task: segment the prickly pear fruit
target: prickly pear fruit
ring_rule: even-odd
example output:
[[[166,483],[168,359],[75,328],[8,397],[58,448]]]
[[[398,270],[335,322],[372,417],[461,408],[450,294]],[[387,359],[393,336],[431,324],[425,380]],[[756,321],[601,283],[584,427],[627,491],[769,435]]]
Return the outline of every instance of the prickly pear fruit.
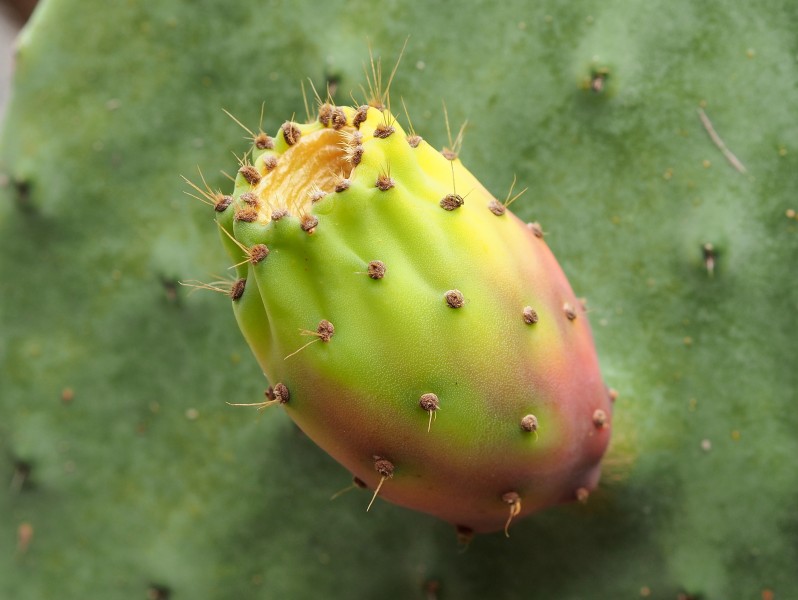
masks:
[[[280,404],[304,432],[352,473],[357,481],[391,502],[440,517],[467,532],[505,531],[511,520],[555,504],[584,498],[599,482],[599,462],[610,440],[610,396],[602,380],[585,311],[546,244],[539,224],[521,222],[466,169],[451,149],[440,153],[413,132],[408,136],[385,106],[345,107],[321,104],[317,120],[306,124],[286,122],[275,137],[257,133],[252,151],[241,163],[232,195],[209,192],[224,243],[236,265],[237,279],[229,288],[237,321],[271,385],[261,406]]]

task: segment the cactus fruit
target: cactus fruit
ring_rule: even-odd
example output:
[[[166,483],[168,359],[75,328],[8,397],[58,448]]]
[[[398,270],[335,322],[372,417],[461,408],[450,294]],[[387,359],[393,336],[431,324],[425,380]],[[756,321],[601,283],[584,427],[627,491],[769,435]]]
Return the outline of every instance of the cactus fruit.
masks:
[[[280,403],[305,433],[373,491],[373,496],[437,516],[464,531],[485,532],[507,529],[511,520],[558,503],[583,499],[598,484],[600,460],[609,442],[611,396],[602,380],[585,312],[548,247],[539,224],[522,222],[507,208],[514,198],[499,201],[462,165],[454,149],[439,152],[411,130],[408,136],[384,103],[373,101],[371,106],[343,107],[321,102],[317,118],[305,124],[286,121],[275,137],[253,133],[254,147],[241,162],[232,195],[205,193],[213,203],[223,242],[235,264],[237,278],[230,291],[237,322],[272,387],[260,407]]]

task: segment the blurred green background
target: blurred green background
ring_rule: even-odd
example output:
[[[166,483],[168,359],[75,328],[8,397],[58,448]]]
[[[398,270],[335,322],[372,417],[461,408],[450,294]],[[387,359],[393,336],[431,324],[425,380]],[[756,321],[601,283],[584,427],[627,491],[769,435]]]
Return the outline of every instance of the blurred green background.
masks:
[[[798,6],[793,2],[588,1],[560,2],[445,0],[435,3],[281,0],[252,3],[215,1],[44,0],[19,39],[0,145],[0,598],[135,598],[166,599],[291,598],[798,599],[798,343],[798,220]],[[224,404],[259,400],[266,384],[236,327],[229,305],[221,295],[188,292],[179,281],[214,278],[228,267],[208,208],[187,197],[181,175],[195,178],[198,166],[217,187],[247,144],[223,107],[254,129],[265,101],[264,129],[271,132],[293,114],[304,115],[301,81],[334,86],[338,103],[359,96],[370,46],[391,67],[408,35],[410,39],[391,91],[405,100],[416,130],[438,148],[447,144],[442,99],[454,125],[469,119],[461,159],[496,196],[503,198],[515,174],[528,193],[512,207],[524,219],[539,221],[578,295],[586,296],[605,378],[619,393],[602,486],[588,504],[558,507],[514,524],[510,540],[501,534],[479,537],[462,553],[448,525],[382,502],[366,514],[367,495],[356,490],[330,502],[330,496],[350,482],[348,474],[309,442],[278,409],[260,415]],[[700,121],[700,107],[744,169],[731,165]]]

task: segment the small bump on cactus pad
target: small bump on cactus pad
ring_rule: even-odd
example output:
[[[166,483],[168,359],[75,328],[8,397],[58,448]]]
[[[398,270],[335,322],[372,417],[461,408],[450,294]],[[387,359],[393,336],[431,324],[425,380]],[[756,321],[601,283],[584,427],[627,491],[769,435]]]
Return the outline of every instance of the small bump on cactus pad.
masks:
[[[230,294],[238,323],[269,381],[278,381],[265,402],[244,404],[261,408],[279,403],[307,434],[373,492],[369,509],[377,497],[442,518],[465,532],[506,531],[514,519],[561,502],[581,500],[598,484],[600,461],[609,441],[610,397],[602,380],[585,312],[543,239],[540,225],[520,222],[507,207],[517,197],[500,202],[464,167],[457,156],[462,132],[450,151],[438,152],[414,133],[406,134],[388,109],[373,106],[339,107],[327,102],[310,123],[285,122],[275,138],[253,134],[254,144],[238,171],[231,196],[207,194],[238,274]]]

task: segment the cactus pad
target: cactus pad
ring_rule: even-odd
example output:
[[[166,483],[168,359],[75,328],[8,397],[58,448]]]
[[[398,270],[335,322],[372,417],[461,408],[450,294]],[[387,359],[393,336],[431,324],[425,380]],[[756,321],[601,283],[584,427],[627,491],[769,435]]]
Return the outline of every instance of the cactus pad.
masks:
[[[209,599],[249,598],[594,599],[798,599],[796,348],[798,293],[794,275],[798,251],[797,4],[665,1],[484,2],[430,3],[413,12],[398,2],[280,0],[234,4],[221,0],[133,2],[42,0],[17,47],[15,73],[0,145],[0,598]],[[364,467],[369,487],[328,500],[349,482],[349,473],[298,430],[287,414],[304,396],[284,373],[273,373],[271,397],[263,398],[264,380],[223,294],[196,292],[178,282],[223,280],[228,265],[248,258],[224,235],[236,259],[224,255],[208,207],[186,197],[182,174],[197,182],[199,166],[211,188],[232,191],[218,169],[238,170],[229,150],[243,151],[240,129],[220,113],[224,107],[254,130],[264,101],[262,146],[279,145],[281,124],[303,103],[299,80],[307,76],[342,105],[359,93],[369,47],[392,64],[409,33],[410,41],[392,87],[395,109],[401,93],[417,130],[436,148],[447,143],[441,100],[445,98],[453,124],[468,119],[461,160],[502,202],[514,175],[529,192],[510,207],[521,220],[541,222],[546,239],[578,295],[585,294],[603,376],[619,392],[600,483],[587,502],[560,505],[511,522],[509,540],[500,532],[478,536],[461,554],[447,522],[382,500],[403,481],[403,463],[383,450]],[[271,363],[332,353],[354,330],[322,309],[290,327],[292,342]],[[435,440],[455,425],[451,400],[432,383],[407,400],[415,435]],[[395,260],[364,252],[348,272],[354,286],[394,284]],[[452,319],[468,319],[474,293],[455,280],[435,286],[436,298]],[[450,166],[445,184],[452,220],[478,206],[476,193],[458,179],[453,195]],[[546,443],[551,424],[540,411],[518,415],[521,441]],[[254,280],[235,275],[219,287],[244,307]],[[376,202],[407,193],[400,163],[391,163],[392,189],[372,191]],[[531,298],[517,317],[531,336],[546,317]],[[503,489],[498,526],[519,507],[511,489]],[[277,265],[285,250],[273,243],[256,269]],[[311,209],[319,240],[335,219]],[[226,405],[260,401],[276,404],[262,413]],[[740,160],[733,165],[700,117],[700,107],[725,149]],[[463,307],[448,308],[446,292],[461,291]],[[363,512],[383,476],[383,486],[368,515]],[[240,220],[230,231],[260,226]]]

